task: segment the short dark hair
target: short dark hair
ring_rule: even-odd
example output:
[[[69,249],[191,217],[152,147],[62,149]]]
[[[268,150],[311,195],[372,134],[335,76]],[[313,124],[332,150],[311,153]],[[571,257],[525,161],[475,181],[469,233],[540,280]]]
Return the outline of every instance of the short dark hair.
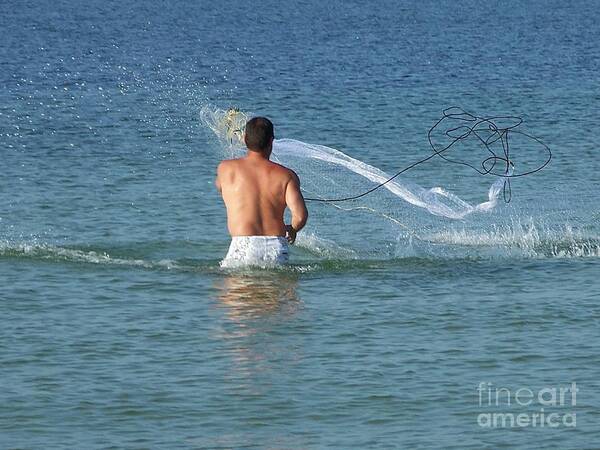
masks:
[[[270,141],[274,136],[273,124],[270,120],[264,117],[254,117],[246,123],[245,130],[245,138],[244,136],[245,143],[249,150],[260,151],[264,151],[268,148]]]

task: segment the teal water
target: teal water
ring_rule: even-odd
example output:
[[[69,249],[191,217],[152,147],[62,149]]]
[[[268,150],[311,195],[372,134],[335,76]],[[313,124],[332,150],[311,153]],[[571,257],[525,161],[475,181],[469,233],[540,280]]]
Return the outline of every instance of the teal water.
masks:
[[[214,4],[203,2],[89,2],[85,7],[65,0],[46,5],[7,3],[0,18],[3,42],[0,46],[0,381],[0,448],[536,448],[595,448],[599,442],[600,313],[597,130],[599,125],[600,15],[593,1],[484,4],[473,2],[309,2],[284,5],[270,1],[251,8],[239,1]],[[291,266],[283,270],[222,271],[218,265],[228,246],[224,209],[212,182],[217,162],[232,153],[198,118],[203,107],[232,107],[273,118],[277,137],[328,146],[390,174],[429,153],[426,133],[447,107],[457,105],[478,115],[519,115],[526,128],[552,148],[555,159],[541,172],[512,182],[512,202],[456,219],[436,215],[384,190],[341,208],[310,203],[311,221],[291,253]],[[479,415],[488,412],[537,413],[543,405],[480,405],[480,382],[512,390],[555,388],[578,383],[576,404],[545,406],[546,413],[576,413],[576,426],[480,426]],[[437,159],[402,175],[400,186],[442,187],[472,205],[486,201],[491,179]],[[299,156],[289,162],[297,168],[307,191],[345,196],[371,185],[358,175]],[[512,149],[519,165],[535,165],[541,154],[526,142],[515,139]]]

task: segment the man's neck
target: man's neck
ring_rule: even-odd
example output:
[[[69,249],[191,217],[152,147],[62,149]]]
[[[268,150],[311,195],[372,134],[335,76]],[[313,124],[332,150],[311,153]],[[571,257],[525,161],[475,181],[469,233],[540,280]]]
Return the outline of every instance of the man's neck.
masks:
[[[263,160],[268,161],[270,157],[260,152],[250,150],[248,150],[246,157],[247,159],[252,160],[259,161]]]

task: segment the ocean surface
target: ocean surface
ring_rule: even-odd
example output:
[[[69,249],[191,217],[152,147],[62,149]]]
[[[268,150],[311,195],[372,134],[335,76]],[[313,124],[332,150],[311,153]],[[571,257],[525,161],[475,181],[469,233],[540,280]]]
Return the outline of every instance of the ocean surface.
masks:
[[[251,2],[58,0],[51,2],[2,1],[0,61],[0,449],[334,449],[400,448],[419,449],[588,449],[600,447],[600,231],[598,135],[600,128],[600,10],[596,1],[343,1]],[[490,186],[499,179],[437,157],[406,172],[389,185],[355,201],[336,203],[309,202],[310,222],[291,251],[291,265],[287,269],[226,271],[218,266],[229,245],[223,204],[213,185],[216,165],[240,150],[217,136],[201,119],[201,112],[237,107],[247,115],[265,114],[275,122],[277,159],[298,171],[307,196],[353,196],[375,185],[364,173],[393,173],[432,153],[427,131],[454,105],[480,117],[519,116],[524,130],[552,149],[553,159],[541,172],[511,179],[509,204],[501,192],[484,211],[475,206],[490,200]],[[547,156],[538,142],[513,133],[510,154],[519,173],[539,166]],[[486,149],[465,143],[450,154],[479,168]],[[313,143],[325,154],[351,157],[345,167],[310,155]],[[518,424],[496,414],[524,415]],[[289,153],[277,151],[287,141]]]

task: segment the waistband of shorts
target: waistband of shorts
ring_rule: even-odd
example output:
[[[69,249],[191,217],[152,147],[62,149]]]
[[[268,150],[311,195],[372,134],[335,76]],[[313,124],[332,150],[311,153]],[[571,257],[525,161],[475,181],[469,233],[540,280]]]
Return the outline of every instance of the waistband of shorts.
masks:
[[[282,242],[286,242],[287,244],[287,238],[283,236],[274,236],[255,235],[251,236],[232,236],[231,239],[233,241],[244,240],[248,240],[253,241],[251,240],[259,241],[278,240]]]

